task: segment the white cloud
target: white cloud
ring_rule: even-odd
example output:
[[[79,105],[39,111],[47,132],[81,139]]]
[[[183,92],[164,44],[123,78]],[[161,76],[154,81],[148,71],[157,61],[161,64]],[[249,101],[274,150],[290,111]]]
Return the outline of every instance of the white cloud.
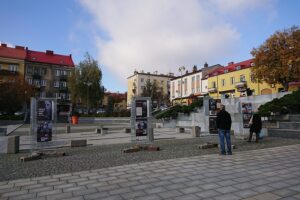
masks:
[[[251,6],[255,6],[259,0],[251,1],[226,0],[226,7],[222,7],[224,1],[213,0],[208,2],[193,0],[183,1],[179,0],[81,0],[81,4],[92,14],[95,25],[99,30],[99,34],[95,36],[95,41],[99,51],[98,57],[99,63],[124,80],[125,83],[127,77],[133,74],[134,69],[152,72],[157,70],[160,73],[177,72],[179,66],[185,65],[190,70],[194,64],[202,65],[206,60],[211,64],[218,64],[213,62],[218,58],[233,55],[240,40],[240,33],[229,23],[225,21],[219,13],[221,8],[229,12],[241,8],[245,8]]]

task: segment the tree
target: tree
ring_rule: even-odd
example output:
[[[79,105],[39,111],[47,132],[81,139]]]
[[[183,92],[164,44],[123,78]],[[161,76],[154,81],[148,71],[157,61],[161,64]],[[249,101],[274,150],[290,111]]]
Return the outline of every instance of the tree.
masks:
[[[278,83],[282,84],[285,90],[287,91],[289,82],[300,80],[300,31],[299,27],[294,26],[290,28],[282,31],[278,31],[272,35],[258,48],[254,48],[251,53],[254,57],[254,63],[255,65],[252,69],[253,75],[260,81],[264,81],[270,84],[274,84]]]
[[[89,107],[96,107],[99,101],[102,100],[104,92],[104,88],[101,81],[102,79],[102,74],[101,70],[98,65],[98,62],[92,58],[92,56],[88,53],[85,54],[85,59],[78,64],[72,73],[68,80],[69,86],[68,85],[71,95],[72,103],[76,105],[79,101],[85,103]]]
[[[9,114],[13,114],[24,106],[25,103],[29,103],[31,95],[32,96],[34,96],[34,88],[27,83],[21,75],[15,75],[17,76],[13,76],[9,77],[7,81],[5,82],[0,83],[1,92],[0,93],[0,111],[3,111],[8,113]]]
[[[163,94],[163,89],[158,87],[156,82],[151,83],[150,80],[147,80],[146,84],[141,94],[142,97],[150,97],[152,101],[153,105],[158,106],[162,104],[162,103],[167,104],[168,104],[169,99],[168,96]]]

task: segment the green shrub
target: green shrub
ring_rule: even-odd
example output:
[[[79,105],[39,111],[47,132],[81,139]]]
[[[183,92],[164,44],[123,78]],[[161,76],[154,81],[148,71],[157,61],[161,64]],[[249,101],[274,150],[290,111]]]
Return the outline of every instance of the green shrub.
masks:
[[[273,100],[262,105],[258,108],[259,114],[262,116],[269,116],[272,114],[270,113],[281,114],[300,114],[300,90],[296,91],[292,92],[294,93],[288,94],[279,99],[277,98],[273,99]]]
[[[178,117],[178,113],[183,113],[188,114],[197,108],[201,108],[203,105],[203,99],[201,98],[202,99],[198,99],[192,103],[193,104],[186,106],[188,105],[176,105],[169,108],[165,110],[154,113],[153,112],[153,116],[157,119],[168,118],[176,119]]]

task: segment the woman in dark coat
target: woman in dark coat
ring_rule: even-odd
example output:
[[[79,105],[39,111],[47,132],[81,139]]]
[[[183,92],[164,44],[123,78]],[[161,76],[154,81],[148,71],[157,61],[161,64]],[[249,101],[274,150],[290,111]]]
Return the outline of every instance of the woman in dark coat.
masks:
[[[259,134],[262,128],[262,123],[261,118],[259,114],[255,113],[252,117],[250,121],[250,133],[249,137],[248,142],[251,142],[253,133],[253,131],[256,135],[256,142],[258,142],[259,138]]]

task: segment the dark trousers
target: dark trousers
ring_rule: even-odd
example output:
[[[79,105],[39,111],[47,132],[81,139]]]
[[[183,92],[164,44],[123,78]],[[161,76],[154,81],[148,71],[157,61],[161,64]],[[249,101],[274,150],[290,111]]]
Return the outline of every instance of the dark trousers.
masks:
[[[253,132],[250,132],[249,138],[248,141],[252,141]],[[255,132],[256,136],[256,142],[258,142],[259,138],[259,132]]]

